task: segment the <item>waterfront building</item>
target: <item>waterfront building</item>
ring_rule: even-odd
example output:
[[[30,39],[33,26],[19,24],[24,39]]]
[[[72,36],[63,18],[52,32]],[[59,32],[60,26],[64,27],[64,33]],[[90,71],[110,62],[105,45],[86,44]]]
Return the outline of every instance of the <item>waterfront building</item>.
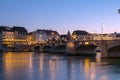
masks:
[[[60,35],[61,40],[67,42],[69,40],[71,40],[71,35],[69,30],[67,34]]]
[[[84,40],[85,41],[90,39],[90,36],[88,32],[81,30],[77,30],[73,31],[72,35],[72,39],[75,41],[83,41]]]
[[[36,40],[34,32],[31,32],[27,34],[27,39],[28,45],[35,44],[36,42],[35,38]]]
[[[28,33],[26,29],[24,27],[14,26],[9,30],[13,32],[14,32],[14,44],[15,48],[18,48],[23,47],[28,45],[27,38],[27,33]]]
[[[57,31],[51,30],[46,30],[47,38],[49,40],[55,39],[55,41],[61,40],[60,39],[60,35]]]
[[[20,48],[26,46],[27,46],[27,39],[26,41],[27,35],[27,31],[24,27],[20,27],[14,26],[12,28],[7,26],[0,26],[0,49],[4,48],[2,49],[9,49],[7,48],[11,49],[16,48]]]
[[[46,43],[47,40],[47,36],[45,31],[43,30],[35,30],[37,31],[30,32],[28,35],[28,43],[31,44],[39,44]]]
[[[6,47],[13,48],[14,46],[14,34],[10,29],[10,27],[6,26],[0,26],[0,49],[2,49],[2,47]]]
[[[100,34],[94,33],[93,36],[93,40],[112,40],[116,39],[116,36],[113,34]]]
[[[57,31],[49,30],[39,30],[41,29],[34,31],[29,33],[27,38],[28,42],[29,45],[34,44],[44,44],[48,42],[50,42],[54,39],[56,41],[60,39],[60,36]]]
[[[65,35],[61,35],[60,34],[61,40],[66,42],[68,37],[68,35],[67,35],[63,34]]]

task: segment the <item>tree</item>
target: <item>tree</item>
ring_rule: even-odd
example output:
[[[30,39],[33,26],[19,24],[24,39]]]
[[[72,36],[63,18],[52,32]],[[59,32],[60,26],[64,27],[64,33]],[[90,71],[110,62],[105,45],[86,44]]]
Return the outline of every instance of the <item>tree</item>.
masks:
[[[120,8],[118,11],[118,14],[120,14]]]

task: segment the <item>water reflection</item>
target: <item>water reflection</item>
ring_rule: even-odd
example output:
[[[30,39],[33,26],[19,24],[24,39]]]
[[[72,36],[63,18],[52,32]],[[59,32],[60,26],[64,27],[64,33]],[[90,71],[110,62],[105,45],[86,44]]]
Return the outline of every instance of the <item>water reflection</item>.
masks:
[[[115,61],[113,60],[102,59],[93,57],[84,57],[78,56],[80,57],[72,56],[66,56],[56,55],[37,53],[29,52],[31,53],[25,52],[5,52],[7,53],[3,53],[0,58],[2,59],[0,62],[2,67],[0,69],[0,76],[1,80],[111,80],[115,79],[113,77],[114,77],[118,78],[118,79],[115,80],[119,80],[119,76],[119,74],[117,73],[112,73],[114,72],[118,69],[119,69],[118,65],[120,64]],[[116,62],[116,64],[114,63]]]
[[[34,54],[22,53],[18,53],[6,52],[8,53],[4,53],[3,56],[3,64],[6,77],[7,75],[6,80],[13,80],[17,77],[21,77],[21,79],[24,75],[24,74],[28,73],[26,71],[26,69],[29,69],[29,75],[33,75],[31,74],[32,72],[32,55]]]

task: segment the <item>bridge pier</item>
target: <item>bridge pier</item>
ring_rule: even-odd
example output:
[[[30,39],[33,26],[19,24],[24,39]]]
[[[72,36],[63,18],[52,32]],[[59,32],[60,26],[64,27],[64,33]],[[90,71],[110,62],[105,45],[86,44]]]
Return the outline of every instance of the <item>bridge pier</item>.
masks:
[[[102,41],[104,40],[100,41],[101,42],[97,43],[97,46],[101,48],[102,50],[101,58],[102,57],[108,57],[107,46],[107,44],[108,46],[107,41]]]

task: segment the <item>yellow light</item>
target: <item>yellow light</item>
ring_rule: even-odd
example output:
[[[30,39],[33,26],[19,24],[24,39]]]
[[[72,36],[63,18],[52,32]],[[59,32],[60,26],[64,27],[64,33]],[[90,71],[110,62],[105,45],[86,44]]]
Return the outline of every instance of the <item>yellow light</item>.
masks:
[[[77,38],[77,35],[72,35],[72,38],[75,39]]]
[[[89,45],[89,42],[85,42],[85,45]]]
[[[88,78],[90,65],[88,64],[90,64],[90,60],[87,58],[86,57],[84,64],[85,77]]]
[[[68,42],[68,47],[70,48],[74,48],[74,43],[72,42]]]
[[[52,32],[52,37],[54,34],[54,32]]]

